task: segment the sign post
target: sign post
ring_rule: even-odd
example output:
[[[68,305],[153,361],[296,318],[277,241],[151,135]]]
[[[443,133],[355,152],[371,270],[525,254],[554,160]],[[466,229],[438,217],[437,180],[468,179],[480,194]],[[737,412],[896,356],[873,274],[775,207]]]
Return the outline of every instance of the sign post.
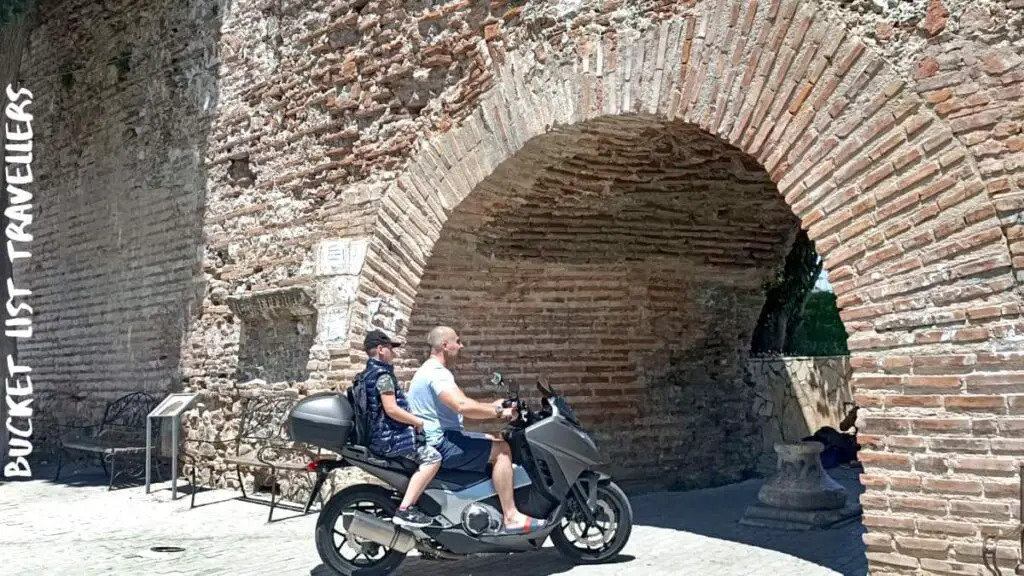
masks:
[[[169,418],[171,422],[172,445],[171,450],[171,464],[172,500],[177,500],[177,473],[179,438],[179,431],[181,424],[181,414],[190,407],[198,395],[197,393],[181,393],[169,395],[155,408],[147,415],[146,428],[146,493],[150,494],[152,459],[151,455],[152,447],[152,418]]]

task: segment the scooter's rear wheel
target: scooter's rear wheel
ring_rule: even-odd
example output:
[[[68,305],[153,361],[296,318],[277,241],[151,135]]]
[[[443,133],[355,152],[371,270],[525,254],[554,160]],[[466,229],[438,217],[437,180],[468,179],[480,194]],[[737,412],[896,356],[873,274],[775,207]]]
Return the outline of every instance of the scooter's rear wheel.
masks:
[[[395,570],[407,556],[372,542],[361,541],[346,534],[342,517],[357,510],[390,521],[398,507],[391,492],[382,487],[368,484],[352,486],[334,495],[325,505],[318,518],[315,533],[315,540],[318,553],[324,563],[335,571],[346,576],[386,576]]]
[[[585,564],[597,564],[609,561],[618,555],[625,546],[631,533],[633,518],[633,512],[627,496],[613,481],[597,487],[595,511],[593,510],[595,525],[589,525],[576,505],[570,506],[570,510],[550,534],[553,544],[560,553],[578,563]]]

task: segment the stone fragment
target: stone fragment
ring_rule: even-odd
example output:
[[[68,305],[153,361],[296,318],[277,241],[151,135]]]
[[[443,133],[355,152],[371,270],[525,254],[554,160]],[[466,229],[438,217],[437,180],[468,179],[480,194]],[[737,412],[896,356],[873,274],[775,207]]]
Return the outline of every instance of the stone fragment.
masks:
[[[929,36],[934,36],[945,29],[949,14],[949,10],[945,6],[941,0],[929,0],[925,17],[921,24],[922,29],[926,31]]]
[[[895,33],[895,29],[891,23],[887,21],[880,21],[876,24],[875,31],[875,37],[881,42],[886,42],[892,39]]]
[[[997,76],[1001,75],[1015,68],[1022,62],[1022,57],[1008,47],[999,47],[988,50],[981,56],[982,70],[987,74]]]
[[[919,61],[915,69],[914,76],[918,80],[931,77],[936,75],[940,69],[938,61],[933,57],[927,56]]]

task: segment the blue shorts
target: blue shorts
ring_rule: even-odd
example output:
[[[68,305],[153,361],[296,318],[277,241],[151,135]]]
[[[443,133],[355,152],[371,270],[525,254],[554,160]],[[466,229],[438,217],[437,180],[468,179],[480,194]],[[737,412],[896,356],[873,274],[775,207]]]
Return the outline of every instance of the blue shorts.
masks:
[[[446,430],[442,439],[435,447],[442,455],[442,469],[472,472],[485,472],[489,463],[493,442],[482,434],[460,431]]]

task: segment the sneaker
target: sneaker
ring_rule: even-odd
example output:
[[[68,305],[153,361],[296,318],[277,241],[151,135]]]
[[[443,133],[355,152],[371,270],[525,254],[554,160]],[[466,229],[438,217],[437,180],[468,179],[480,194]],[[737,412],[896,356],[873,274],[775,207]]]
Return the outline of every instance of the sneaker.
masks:
[[[395,514],[393,521],[396,525],[413,528],[420,528],[428,526],[433,523],[433,518],[418,510],[414,505],[406,509],[399,509]]]

